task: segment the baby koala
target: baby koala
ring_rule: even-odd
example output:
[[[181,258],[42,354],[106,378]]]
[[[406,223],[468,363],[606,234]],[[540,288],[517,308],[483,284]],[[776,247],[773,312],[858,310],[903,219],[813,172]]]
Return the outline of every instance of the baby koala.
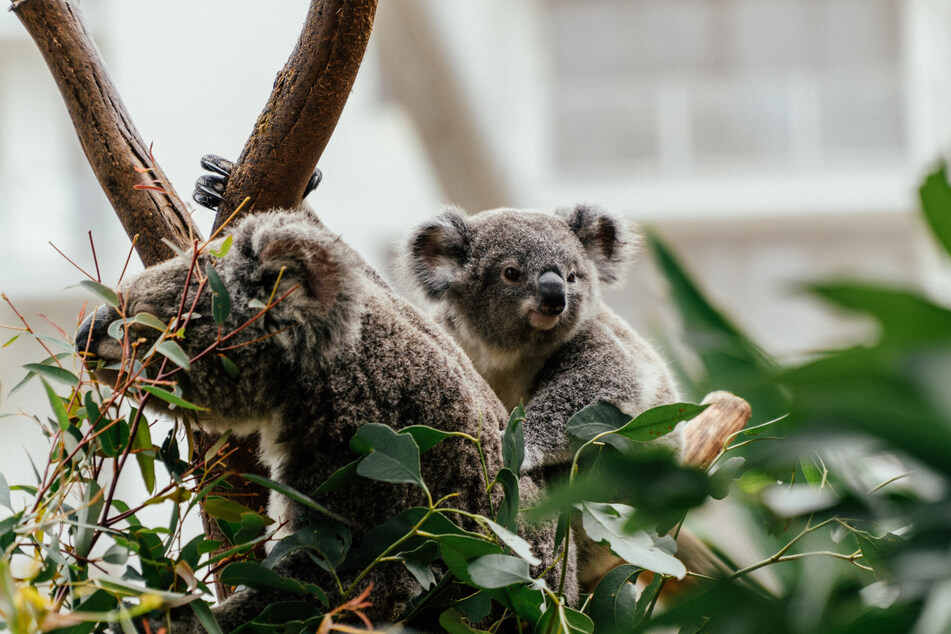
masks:
[[[601,286],[619,282],[639,245],[639,235],[622,220],[594,206],[582,205],[552,214],[537,211],[504,209],[483,212],[468,218],[454,208],[417,227],[401,253],[402,265],[426,296],[437,303],[436,317],[465,351],[509,411],[521,401],[525,404],[525,471],[569,463],[573,455],[566,432],[567,421],[582,408],[597,401],[607,401],[632,417],[651,407],[677,401],[677,389],[668,368],[652,346],[601,301]]]

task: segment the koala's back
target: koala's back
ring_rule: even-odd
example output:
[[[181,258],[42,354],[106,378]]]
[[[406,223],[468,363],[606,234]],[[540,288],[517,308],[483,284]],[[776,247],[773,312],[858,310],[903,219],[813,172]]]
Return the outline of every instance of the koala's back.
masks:
[[[447,431],[481,435],[490,473],[497,471],[500,452],[498,430],[507,416],[501,404],[462,352],[431,320],[378,284],[371,282],[374,287],[366,296],[359,338],[341,350],[324,372],[323,380],[308,381],[301,377],[309,388],[297,401],[286,404],[279,433],[265,453],[274,457],[275,476],[308,492],[356,457],[347,445],[360,426],[375,421],[399,429],[416,423]],[[473,512],[488,513],[481,462],[475,445],[460,438],[449,438],[430,450],[421,461],[423,478],[436,498],[454,492],[460,493],[459,504]],[[322,501],[345,517],[359,517],[364,528],[379,524],[400,509],[425,504],[425,496],[417,486],[373,483],[374,495],[369,501],[360,495],[333,495]]]

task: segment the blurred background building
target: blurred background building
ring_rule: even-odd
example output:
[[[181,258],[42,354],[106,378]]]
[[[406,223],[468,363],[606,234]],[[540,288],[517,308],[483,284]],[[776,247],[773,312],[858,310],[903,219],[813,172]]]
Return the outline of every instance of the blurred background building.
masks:
[[[452,201],[471,210],[497,206],[552,208],[582,201],[598,203],[657,229],[669,240],[713,297],[772,354],[799,355],[851,336],[855,327],[796,292],[795,283],[834,274],[880,278],[942,289],[939,261],[917,218],[917,182],[944,152],[951,135],[951,4],[945,0],[400,0],[382,3],[368,54],[338,129],[320,164],[325,180],[308,202],[376,267],[387,270],[394,246],[412,225]],[[263,3],[246,0],[146,3],[98,0],[82,7],[130,113],[181,196],[189,199],[202,153],[237,157],[294,42],[309,3],[305,0]],[[87,232],[92,231],[104,283],[115,283],[130,246],[86,162],[58,93],[39,54],[12,14],[4,13],[0,26],[0,288],[39,330],[52,332],[41,313],[71,333],[85,294],[69,288],[83,277],[47,244],[52,243],[83,267],[94,269]],[[662,297],[648,258],[644,257],[625,288],[611,293],[612,305],[649,334],[663,321]],[[0,352],[0,412],[15,411],[43,391],[6,395],[23,374],[20,365],[43,357],[40,348],[21,341]],[[0,445],[0,467],[23,459],[23,447]],[[198,208],[195,219],[207,229],[213,213]],[[2,305],[0,323],[15,324],[14,313]]]

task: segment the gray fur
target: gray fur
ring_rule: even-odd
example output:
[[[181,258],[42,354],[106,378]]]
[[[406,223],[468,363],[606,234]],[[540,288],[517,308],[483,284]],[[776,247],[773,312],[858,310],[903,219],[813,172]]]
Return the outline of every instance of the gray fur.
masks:
[[[417,228],[400,255],[403,269],[437,306],[436,317],[468,354],[477,368],[509,410],[522,401],[525,406],[526,471],[542,478],[564,472],[574,453],[565,430],[568,420],[583,407],[598,401],[610,402],[632,417],[654,406],[677,401],[677,388],[663,360],[648,343],[601,301],[600,286],[620,282],[640,242],[638,234],[622,220],[594,206],[580,205],[553,215],[537,211],[505,209],[487,211],[467,218],[453,208]],[[541,306],[538,278],[547,271],[555,271],[564,281],[566,306],[553,325],[531,314]],[[611,553],[581,539],[578,563],[579,581],[588,584],[606,571],[598,561]],[[505,278],[508,266],[521,271],[517,282]]]
[[[185,398],[210,410],[199,421],[210,432],[260,433],[262,461],[271,469],[271,477],[306,494],[354,457],[347,444],[360,425],[375,421],[398,428],[417,424],[482,436],[490,478],[501,467],[500,431],[508,415],[465,355],[439,327],[391,291],[351,248],[305,211],[276,211],[249,217],[234,228],[232,250],[221,260],[201,254],[200,271],[211,261],[230,292],[233,309],[222,332],[228,333],[251,319],[259,310],[248,306],[251,300],[268,301],[282,266],[286,268],[275,296],[301,286],[227,345],[232,346],[290,327],[279,334],[225,353],[242,371],[235,380],[228,377],[214,354],[196,362],[181,382]],[[422,457],[423,476],[435,498],[458,491],[454,506],[490,516],[480,460],[474,444],[455,438],[442,442]],[[369,529],[409,506],[426,505],[418,487],[367,481],[366,486],[318,499],[334,511],[355,522],[354,543]],[[120,287],[130,314],[146,311],[168,321],[177,311],[189,263],[182,258],[149,269]],[[374,582],[371,617],[381,623],[393,621],[420,588],[400,564],[381,566],[363,582]],[[214,610],[225,632],[249,620],[278,597],[267,592],[243,591]],[[217,327],[212,318],[210,292],[201,293],[195,311],[203,316],[188,325],[181,346],[193,357],[215,340]],[[272,496],[272,512],[289,521],[289,533],[306,523],[314,512],[294,502]],[[329,592],[334,587],[312,563],[292,555],[282,564],[285,573],[322,583]],[[553,527],[534,531],[536,552],[547,564],[553,560]],[[92,351],[108,358],[117,356],[101,328],[94,328]],[[97,323],[108,324],[116,314],[98,316]],[[535,485],[525,478],[527,491]]]
[[[581,408],[598,400],[611,402],[630,415],[676,399],[676,387],[667,366],[650,345],[601,301],[600,285],[619,282],[639,243],[638,234],[621,220],[595,207],[583,205],[553,215],[536,211],[504,209],[483,212],[467,219],[453,208],[416,229],[402,255],[402,265],[429,297],[437,301],[437,318],[464,349],[508,409],[524,400],[527,468],[564,463],[571,458],[564,424]],[[547,270],[557,272],[565,282],[567,305],[551,328],[534,327],[530,312],[539,305],[538,277]],[[507,266],[522,272],[518,283],[503,277]]]

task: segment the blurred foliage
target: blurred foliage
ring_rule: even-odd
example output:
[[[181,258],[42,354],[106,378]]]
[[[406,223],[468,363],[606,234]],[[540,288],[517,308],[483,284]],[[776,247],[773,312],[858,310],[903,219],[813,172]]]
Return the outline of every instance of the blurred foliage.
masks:
[[[229,450],[227,437],[203,456],[196,456],[176,429],[160,440],[143,414],[147,399],[161,399],[182,413],[193,409],[169,378],[193,362],[175,342],[188,322],[164,324],[151,315],[134,315],[115,325],[114,336],[121,342],[126,322],[154,328],[164,333],[144,360],[126,359],[116,370],[128,377],[115,391],[98,384],[75,359],[71,341],[38,335],[26,324],[14,338],[32,339],[44,346],[47,358],[25,367],[24,382],[41,381],[50,411],[31,416],[49,438],[49,456],[36,462],[34,482],[12,485],[0,478],[0,620],[13,633],[40,631],[85,634],[115,625],[129,632],[144,614],[159,624],[175,608],[193,611],[209,631],[218,631],[207,602],[214,570],[227,584],[284,591],[289,600],[271,605],[242,632],[356,631],[368,624],[363,610],[374,600],[358,583],[379,566],[403,566],[420,586],[420,595],[402,619],[406,627],[451,632],[614,632],[679,630],[683,632],[940,632],[951,628],[951,351],[951,311],[917,291],[849,281],[815,283],[806,290],[835,307],[875,320],[877,336],[863,345],[817,354],[806,362],[786,366],[771,357],[710,303],[659,237],[650,236],[650,246],[667,281],[695,362],[681,362],[697,394],[725,388],[750,400],[756,417],[707,472],[683,466],[650,440],[703,410],[700,406],[672,403],[632,418],[602,402],[583,409],[567,425],[577,449],[570,469],[527,509],[518,488],[524,449],[522,408],[515,409],[503,437],[503,467],[489,483],[501,490],[491,518],[453,508],[451,497],[433,501],[419,469],[427,450],[450,435],[418,424],[398,431],[369,421],[352,440],[353,460],[314,491],[301,492],[262,477],[217,473],[217,460]],[[579,529],[625,559],[573,606],[562,597],[564,578],[551,582],[523,533],[528,523],[558,518],[560,552]],[[761,556],[733,562],[724,555],[718,573],[703,572],[679,553],[674,537],[696,507],[723,497],[734,511],[736,525],[722,528]],[[311,497],[360,494],[349,485],[376,481],[408,483],[427,492],[427,506],[399,510],[356,544],[344,522]],[[247,507],[211,494],[212,487],[242,476],[320,512],[320,518],[277,543],[263,562],[241,557],[274,536],[275,522]],[[951,189],[942,166],[920,188],[925,217],[939,244],[951,251]],[[331,588],[279,575],[273,568],[287,554],[301,550],[338,582]],[[220,524],[228,544],[182,533],[183,520],[202,506]],[[117,499],[114,473],[140,479],[151,497],[135,505]],[[206,273],[217,299],[214,318],[222,324],[231,302],[211,267]],[[165,508],[167,521],[148,527],[138,517],[146,505]],[[88,290],[115,306],[120,300],[112,290],[87,281]],[[160,363],[159,381],[147,380],[140,364]],[[678,595],[666,591],[671,579],[692,579]]]

